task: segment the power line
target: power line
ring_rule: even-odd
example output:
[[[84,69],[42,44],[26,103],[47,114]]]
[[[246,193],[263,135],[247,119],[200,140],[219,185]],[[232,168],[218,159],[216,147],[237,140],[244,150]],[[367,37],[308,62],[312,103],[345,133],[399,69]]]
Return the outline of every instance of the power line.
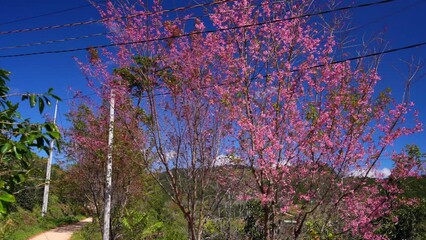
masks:
[[[263,22],[243,25],[239,26],[209,30],[204,31],[194,32],[173,36],[158,38],[143,40],[127,42],[113,43],[101,45],[97,45],[89,47],[67,49],[35,52],[18,54],[0,55],[0,58],[6,58],[28,56],[37,55],[52,54],[72,52],[80,51],[84,51],[88,49],[93,49],[106,48],[116,46],[122,46],[136,44],[146,43],[171,39],[181,38],[196,35],[227,31],[264,25],[268,24],[272,24],[280,22],[293,20],[303,18],[327,14],[334,12],[352,9],[368,7],[392,2],[397,0],[384,0],[380,1],[352,6],[341,7],[339,8],[301,15],[293,17],[283,19],[279,19]]]
[[[406,46],[387,50],[385,51],[377,52],[369,54],[344,59],[330,62],[329,65],[333,65],[345,62],[358,60],[372,57],[391,53],[405,50],[426,45],[426,41],[421,43]],[[305,70],[318,68],[326,66],[326,64],[318,64],[320,65],[316,65],[306,68],[308,69]],[[172,93],[168,92],[163,92],[165,93],[154,93],[154,96],[162,96],[169,95]],[[207,86],[200,87],[200,89],[207,89],[215,86],[209,85]],[[294,70],[290,70],[290,72],[297,72],[302,70],[300,69],[292,69]],[[230,82],[232,83],[224,84],[220,84],[223,85],[230,85],[238,83],[236,82]],[[142,96],[142,98],[146,98],[149,96]]]
[[[76,99],[83,98],[95,95],[97,95],[97,93],[91,93],[87,94],[81,95],[76,95],[72,97],[61,99],[63,101],[68,101]]]
[[[348,58],[341,60],[333,61],[328,64],[333,65],[345,62],[358,60],[371,57],[392,53],[409,49],[426,45],[426,40],[425,42],[409,45],[403,47],[395,48],[383,51],[359,56],[355,57]],[[91,94],[87,94],[79,96],[74,96],[69,98],[63,99],[61,100],[66,101],[95,95],[98,93],[89,93]],[[154,96],[162,96],[169,95],[172,93],[168,92],[163,92],[165,93],[154,93]],[[313,69],[326,66],[326,64],[320,64],[318,65],[313,66],[306,68],[309,69]],[[200,87],[200,89],[207,89],[213,87],[215,87],[211,85],[207,86]],[[290,72],[297,72],[301,70],[302,69],[292,69],[294,70],[290,70]],[[228,84],[227,85],[238,83],[237,82],[233,82]],[[147,96],[142,96],[142,98],[147,98]]]
[[[14,45],[10,46],[0,47],[0,50],[4,50],[13,49],[23,48],[35,46],[47,45],[57,43],[61,43],[71,41],[84,39],[97,37],[109,35],[107,34],[111,34],[115,33],[111,31],[109,32],[103,32],[85,35],[73,37],[70,37],[59,39],[50,40],[37,42],[33,42],[19,45]],[[179,20],[192,20],[195,18],[199,18],[209,16],[207,15],[202,15],[200,16],[195,16],[191,18],[187,18],[181,19]],[[128,29],[138,29],[134,27],[130,28]]]
[[[86,5],[82,5],[75,7],[69,8],[55,11],[46,13],[44,14],[34,16],[21,18],[13,20],[6,22],[0,23],[0,27],[1,26],[14,23],[30,20],[38,18],[45,17],[58,14],[72,11],[82,9],[87,7],[94,6],[91,4],[84,4]],[[107,1],[98,1],[100,2],[95,2],[98,3],[103,3]]]
[[[388,14],[375,19],[364,24],[360,26],[350,29],[348,30],[354,31],[358,30],[370,25],[378,22],[382,20],[393,16],[401,13],[418,5],[426,3],[426,1],[422,0],[418,0],[418,1],[403,8],[399,9],[398,10]]]
[[[61,39],[51,40],[44,41],[38,42],[34,42],[20,45],[8,46],[4,47],[0,47],[0,50],[15,49],[19,48],[23,48],[27,47],[44,45],[56,43],[68,42],[69,41],[78,40],[90,38],[102,36],[104,36],[113,32],[101,32],[103,33],[98,33],[80,36],[74,37],[69,37]]]
[[[355,57],[348,58],[343,60],[335,61],[334,61],[330,64],[335,64],[342,63],[348,61],[358,60],[360,59],[372,57],[390,53],[396,52],[400,51],[414,48],[419,47],[426,45],[426,41],[415,44],[402,47],[396,48],[395,48],[387,50],[380,52],[373,53]],[[321,64],[313,67],[312,68],[322,67],[326,65],[325,64]]]
[[[111,31],[109,32],[104,32],[91,34],[80,36],[72,37],[68,37],[60,39],[51,40],[36,42],[29,43],[18,45],[14,45],[10,46],[0,47],[0,50],[4,50],[22,48],[36,46],[52,44],[84,39],[102,36],[105,36],[109,34],[113,34],[115,32]],[[184,21],[193,20],[197,18],[203,18],[212,15],[211,13],[207,14],[197,16],[193,16],[190,18],[177,18],[173,20],[177,20]],[[271,4],[275,4],[283,2],[284,1],[275,1]],[[250,7],[257,7],[261,6],[260,4],[258,5],[251,5]],[[249,7],[243,7],[245,8],[239,9],[240,11]],[[134,27],[130,28],[128,29],[138,29]]]
[[[235,1],[236,0],[223,0],[221,1],[216,1],[208,3],[204,3],[186,6],[187,7],[178,7],[176,8],[163,10],[155,12],[145,12],[136,14],[128,15],[121,17],[114,17],[101,19],[78,22],[56,25],[46,26],[34,28],[18,29],[7,31],[0,32],[0,35],[31,32],[45,30],[56,29],[61,28],[78,26],[91,24],[104,22],[118,20],[123,19],[134,18],[140,16],[147,16],[159,14],[163,14],[171,12],[188,10],[201,7],[217,5],[223,3]]]

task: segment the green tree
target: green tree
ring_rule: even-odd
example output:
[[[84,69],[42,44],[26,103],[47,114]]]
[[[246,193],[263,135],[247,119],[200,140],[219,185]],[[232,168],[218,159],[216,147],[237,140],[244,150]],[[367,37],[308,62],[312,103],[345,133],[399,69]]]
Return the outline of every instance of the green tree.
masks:
[[[400,196],[400,200],[404,203],[399,205],[389,214],[382,219],[383,226],[380,230],[380,232],[385,234],[390,240],[405,239],[411,239],[415,240],[420,239],[426,239],[426,174],[419,177],[408,177],[399,181],[398,184],[404,193]],[[407,145],[404,150],[407,157],[413,159],[416,164],[421,168],[424,167],[425,155],[416,144]]]
[[[9,98],[15,96],[21,97],[21,101],[28,101],[31,108],[37,107],[40,113],[43,113],[45,106],[51,104],[50,97],[59,100],[61,99],[52,93],[53,89],[49,89],[47,93],[41,94],[25,93],[27,94],[9,94],[9,88],[6,83],[9,79],[10,72],[0,69],[0,215],[5,215],[8,211],[7,205],[16,201],[14,194],[14,189],[25,181],[27,175],[32,168],[33,160],[33,150],[44,150],[47,154],[50,150],[48,144],[53,139],[60,139],[61,136],[59,130],[55,124],[49,122],[43,123],[31,123],[29,119],[24,119],[18,111],[20,103],[13,103]]]

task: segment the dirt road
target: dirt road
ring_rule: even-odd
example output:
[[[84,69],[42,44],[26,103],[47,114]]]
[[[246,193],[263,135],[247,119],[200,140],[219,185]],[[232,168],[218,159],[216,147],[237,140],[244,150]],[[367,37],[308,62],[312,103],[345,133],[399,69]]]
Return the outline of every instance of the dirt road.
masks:
[[[53,229],[35,236],[27,240],[69,240],[74,232],[82,228],[86,223],[91,222],[92,222],[92,218],[87,218],[77,223],[60,227]]]

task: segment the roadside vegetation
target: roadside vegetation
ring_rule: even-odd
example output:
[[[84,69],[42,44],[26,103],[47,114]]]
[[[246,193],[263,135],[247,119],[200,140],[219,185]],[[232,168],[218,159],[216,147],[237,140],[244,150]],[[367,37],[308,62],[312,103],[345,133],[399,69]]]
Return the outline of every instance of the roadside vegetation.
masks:
[[[26,239],[31,236],[57,226],[77,221],[83,212],[72,208],[69,204],[60,199],[59,189],[57,184],[62,178],[64,171],[57,166],[53,168],[52,182],[55,186],[52,189],[49,214],[45,218],[41,218],[41,205],[45,175],[46,160],[34,153],[44,151],[47,155],[50,151],[49,142],[56,139],[58,148],[61,135],[56,125],[48,121],[44,123],[34,123],[20,114],[20,105],[27,101],[30,107],[38,110],[40,114],[44,113],[45,107],[50,105],[52,99],[60,100],[60,98],[53,94],[53,89],[49,89],[46,93],[41,94],[35,93],[11,93],[8,84],[10,72],[0,69],[0,239]]]
[[[329,24],[317,24],[327,18],[311,21],[311,9],[335,8],[339,6],[315,6],[319,1],[302,0],[280,1],[264,1],[256,7],[251,1],[213,1],[206,19],[172,19],[156,13],[164,11],[160,0],[146,5],[109,2],[97,8],[109,33],[110,39],[117,49],[97,52],[97,48],[88,48],[88,59],[77,60],[97,99],[92,101],[89,96],[73,99],[67,118],[70,124],[62,139],[56,126],[50,123],[34,125],[17,117],[16,107],[4,99],[0,141],[0,218],[0,239],[21,239],[56,226],[76,221],[83,215],[93,217],[93,221],[74,234],[73,240],[96,240],[101,238],[113,240],[203,240],[240,240],[350,239],[384,240],[409,239],[418,240],[426,238],[425,156],[417,145],[413,144],[401,149],[392,149],[393,144],[404,137],[422,131],[422,125],[407,91],[399,102],[389,89],[378,92],[380,58],[344,58],[355,53],[345,51],[341,33],[348,29],[346,16],[337,14]],[[51,151],[46,145],[51,139],[62,144],[67,161],[62,167],[54,166],[53,170],[48,215],[44,218],[39,217],[46,160],[33,153],[38,150]],[[42,112],[47,99],[32,94],[21,97]],[[383,42],[377,39],[360,51],[368,53]],[[380,166],[385,156],[389,168],[385,174]],[[414,76],[408,76],[406,91]],[[217,31],[207,30],[206,26],[216,26]],[[8,79],[8,73],[0,72],[3,79]],[[47,95],[56,98],[49,89]]]
[[[79,206],[67,200],[64,190],[64,184],[63,179],[66,172],[57,165],[53,166],[52,171],[51,188],[49,200],[48,211],[45,217],[41,217],[41,208],[42,202],[45,171],[46,159],[41,158],[34,155],[33,168],[27,176],[27,180],[19,185],[14,194],[16,201],[8,205],[8,214],[0,217],[0,239],[17,240],[25,240],[32,236],[36,235],[50,229],[60,226],[73,223],[83,219],[86,213],[83,206]]]

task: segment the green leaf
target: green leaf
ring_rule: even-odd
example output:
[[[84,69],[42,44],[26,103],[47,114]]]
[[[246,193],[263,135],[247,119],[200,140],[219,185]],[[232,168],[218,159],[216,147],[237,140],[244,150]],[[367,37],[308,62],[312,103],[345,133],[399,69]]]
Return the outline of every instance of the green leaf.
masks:
[[[32,134],[30,134],[27,138],[27,142],[31,144],[32,143],[36,140],[37,136],[38,135]]]
[[[4,202],[14,202],[16,201],[14,196],[10,194],[3,191],[1,191],[0,194],[0,200]]]
[[[38,98],[39,107],[39,111],[41,114],[44,110],[45,104],[42,98]]]
[[[142,234],[144,237],[148,237],[153,235],[158,232],[164,227],[164,223],[162,222],[156,222],[156,223],[150,226],[146,229],[144,230]]]
[[[48,106],[52,103],[51,102],[48,97],[44,96],[43,97],[45,101]]]
[[[47,154],[45,155],[48,155],[50,154],[50,147],[46,146],[44,146],[40,148]]]
[[[5,71],[7,70],[0,69],[0,79],[4,81],[5,80],[9,80],[9,76],[11,72]]]
[[[49,95],[51,96],[55,99],[59,101],[63,101],[62,100],[59,96],[52,94]]]
[[[36,105],[36,96],[34,95],[30,95],[30,106],[33,107]]]
[[[60,132],[59,129],[56,124],[55,124],[51,122],[47,122],[49,123],[45,123],[44,128],[45,126],[45,129],[49,132]]]
[[[49,136],[50,136],[55,139],[60,139],[61,136],[59,132],[48,132]]]
[[[25,178],[25,176],[23,174],[19,173],[20,174],[16,174],[14,177],[14,182],[17,184],[24,182]]]
[[[55,145],[57,149],[58,152],[61,153],[61,141],[55,141]]]
[[[3,205],[1,201],[0,202],[0,214],[5,214],[6,212],[6,210]]]
[[[36,144],[37,147],[40,148],[43,146],[44,146],[44,139],[40,137],[39,136],[36,140],[37,143]]]
[[[22,155],[18,152],[16,146],[13,146],[13,149],[12,147],[15,157],[20,160],[21,158],[22,160]]]
[[[28,149],[28,147],[26,143],[18,142],[17,141],[15,145],[17,149],[18,150],[26,152],[24,151],[30,151],[30,149]]]
[[[45,127],[46,130],[50,132],[51,131],[53,131],[53,124],[51,123],[45,123],[44,127]]]
[[[9,142],[6,142],[1,148],[0,150],[1,154],[4,154],[10,150],[12,146]]]
[[[127,218],[124,217],[121,221],[121,225],[122,224],[124,228],[129,229],[131,229],[131,227],[127,219]]]

